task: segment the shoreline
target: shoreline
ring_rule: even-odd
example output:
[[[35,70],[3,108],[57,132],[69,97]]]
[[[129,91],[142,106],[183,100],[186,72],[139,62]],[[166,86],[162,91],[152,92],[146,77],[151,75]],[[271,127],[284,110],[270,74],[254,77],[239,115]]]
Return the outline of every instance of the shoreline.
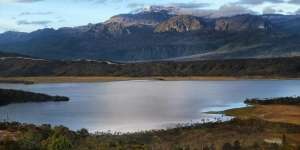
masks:
[[[300,125],[300,106],[296,105],[277,104],[273,104],[267,105],[255,104],[257,105],[251,105],[244,107],[229,109],[223,110],[225,111],[208,112],[206,113],[215,114],[223,114],[227,116],[232,116],[232,117],[244,120],[247,119],[259,119],[272,122],[285,123]]]
[[[225,81],[246,80],[299,80],[300,78],[300,77],[294,77],[296,78],[288,77],[275,77],[253,76],[244,76],[240,77],[226,76],[197,76],[177,77],[179,76],[171,77],[173,76],[166,77],[162,76],[146,77],[130,77],[120,76],[116,77],[112,76],[80,76],[82,77],[76,76],[40,76],[38,77],[0,77],[0,83],[26,84],[47,83],[64,83],[73,82],[77,83],[90,82],[103,82],[120,81],[141,80],[147,80],[168,81],[221,81]]]
[[[35,141],[39,147],[36,149],[43,149],[49,147],[48,141],[54,138],[62,137],[71,144],[72,149],[80,149],[83,147],[93,147],[90,149],[99,149],[99,145],[103,149],[110,149],[118,147],[121,149],[132,149],[133,146],[137,149],[165,149],[186,148],[186,147],[194,149],[201,147],[212,147],[215,149],[223,149],[225,145],[232,145],[230,149],[234,147],[234,145],[238,145],[239,149],[274,149],[274,145],[279,149],[298,149],[300,146],[300,106],[278,104],[276,105],[272,104],[270,105],[253,105],[253,107],[248,107],[224,110],[222,113],[227,115],[230,113],[236,117],[227,121],[196,123],[184,125],[179,124],[175,128],[171,128],[156,130],[140,131],[131,133],[109,132],[98,132],[92,133],[85,129],[78,130],[76,131],[63,126],[49,125],[41,125],[21,123],[11,122],[13,123],[6,122],[0,123],[2,127],[0,130],[0,147],[2,142],[8,139],[16,146],[24,146],[19,144],[28,139],[23,136],[31,132],[33,137],[42,137]],[[288,119],[280,120],[287,115],[291,116]],[[257,112],[255,107],[261,107]],[[38,136],[45,132],[45,136]],[[296,122],[290,122],[296,119]],[[18,147],[17,149],[22,149],[22,147]],[[259,114],[264,111],[264,114]]]
[[[222,114],[226,116],[232,117],[244,120],[247,119],[259,119],[272,122],[277,122],[293,124],[300,125],[300,97],[294,97],[296,96],[292,97],[283,97],[264,99],[252,98],[254,99],[246,99],[243,103],[247,106],[227,109],[220,111],[213,111],[205,112],[208,114]]]

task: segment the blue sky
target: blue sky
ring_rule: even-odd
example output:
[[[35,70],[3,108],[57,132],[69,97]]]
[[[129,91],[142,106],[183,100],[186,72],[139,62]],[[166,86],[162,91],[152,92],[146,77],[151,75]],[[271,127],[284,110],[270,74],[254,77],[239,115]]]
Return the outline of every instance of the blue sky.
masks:
[[[102,22],[110,18],[111,16],[122,13],[128,13],[136,9],[152,5],[173,6],[179,7],[185,10],[199,10],[200,12],[205,11],[220,11],[220,15],[225,11],[232,14],[240,12],[268,13],[294,14],[300,10],[300,0],[209,0],[211,1],[205,0],[0,0],[0,33],[10,30],[28,32],[47,27],[51,28],[68,27],[83,25],[90,23],[97,23]]]

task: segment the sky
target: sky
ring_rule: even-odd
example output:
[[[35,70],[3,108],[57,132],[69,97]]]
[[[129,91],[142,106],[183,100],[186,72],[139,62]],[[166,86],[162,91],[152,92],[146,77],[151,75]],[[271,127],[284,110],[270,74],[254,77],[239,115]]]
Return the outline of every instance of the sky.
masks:
[[[47,28],[73,27],[76,26],[85,25],[89,23],[96,23],[103,22],[115,15],[125,13],[129,13],[135,10],[153,5],[160,6],[168,6],[177,7],[185,12],[208,13],[213,12],[218,15],[231,15],[243,13],[249,13],[262,14],[267,13],[290,14],[300,14],[300,0],[0,0],[0,33],[11,31],[30,32],[38,29]]]

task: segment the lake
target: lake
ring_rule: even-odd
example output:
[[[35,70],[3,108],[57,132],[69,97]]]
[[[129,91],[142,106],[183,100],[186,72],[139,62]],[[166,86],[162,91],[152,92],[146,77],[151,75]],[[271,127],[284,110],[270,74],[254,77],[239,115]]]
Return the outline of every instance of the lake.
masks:
[[[38,84],[29,85],[15,84],[0,84],[0,88],[11,89],[19,89],[27,91],[38,92],[54,95],[69,96],[70,102],[56,102],[13,104],[6,106],[0,107],[0,119],[9,119],[9,121],[16,121],[29,123],[42,124],[63,125],[75,130],[85,128],[92,132],[97,131],[110,131],[131,132],[144,130],[168,128],[180,123],[200,122],[204,120],[215,120],[216,118],[227,119],[219,115],[213,115],[202,113],[213,110],[221,110],[234,107],[239,107],[244,106],[243,101],[247,98],[263,98],[300,95],[300,80],[248,80],[226,81],[157,81],[147,80],[143,81],[136,80],[134,81],[122,81],[108,82],[86,83],[72,83]]]

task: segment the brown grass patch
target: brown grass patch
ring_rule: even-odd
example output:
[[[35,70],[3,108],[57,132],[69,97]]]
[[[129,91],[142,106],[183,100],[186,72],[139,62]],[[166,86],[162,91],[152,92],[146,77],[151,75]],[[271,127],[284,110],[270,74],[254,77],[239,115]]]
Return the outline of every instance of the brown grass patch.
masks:
[[[256,106],[243,108],[233,109],[225,111],[225,114],[231,116],[235,116],[242,119],[257,118],[269,121],[275,122],[279,122],[290,123],[300,125],[300,106],[286,105],[254,105]]]

